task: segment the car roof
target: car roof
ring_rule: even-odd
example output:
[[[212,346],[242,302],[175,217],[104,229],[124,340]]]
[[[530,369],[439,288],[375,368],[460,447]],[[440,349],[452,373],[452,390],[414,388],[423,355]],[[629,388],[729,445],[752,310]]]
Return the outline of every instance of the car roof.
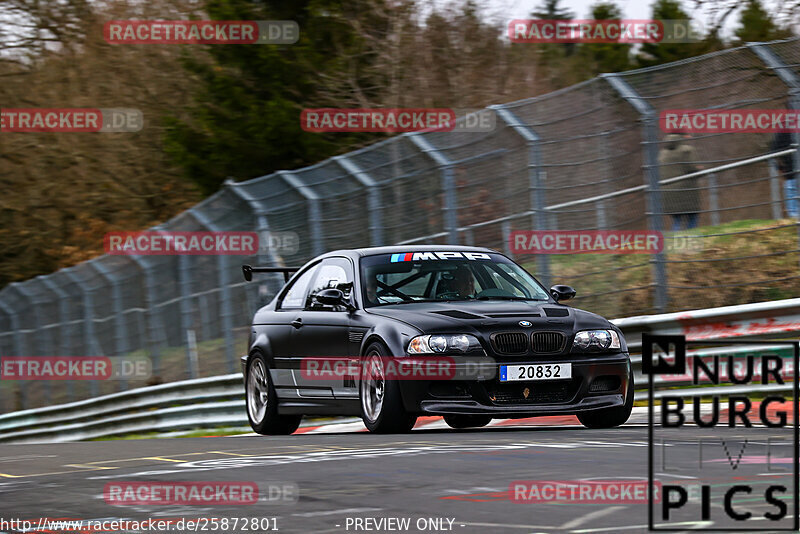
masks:
[[[449,252],[457,251],[462,252],[475,252],[498,253],[498,251],[483,247],[479,247],[452,245],[392,245],[394,246],[372,247],[353,249],[344,249],[328,252],[318,257],[319,259],[331,256],[338,256],[361,257],[382,254],[407,253],[432,251]]]

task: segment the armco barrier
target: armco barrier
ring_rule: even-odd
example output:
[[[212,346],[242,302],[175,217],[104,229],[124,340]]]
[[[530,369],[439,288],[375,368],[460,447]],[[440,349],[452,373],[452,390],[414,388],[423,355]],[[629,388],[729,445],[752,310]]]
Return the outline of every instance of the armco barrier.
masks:
[[[241,374],[235,374],[183,381],[137,389],[72,403],[9,413],[0,416],[0,442],[22,443],[73,441],[113,435],[222,426],[247,426],[244,402],[244,389]],[[686,335],[689,340],[717,339],[731,339],[733,345],[736,339],[791,339],[793,334],[800,331],[800,298],[778,301],[618,319],[611,321],[622,329],[631,350],[638,401],[646,397],[639,353],[642,333]],[[729,353],[729,349],[720,348],[691,352],[699,356],[722,352]],[[747,386],[748,390],[778,391],[774,385],[764,386]],[[778,348],[765,346],[761,350]],[[682,385],[673,381],[669,385]],[[656,384],[666,383],[657,379]]]

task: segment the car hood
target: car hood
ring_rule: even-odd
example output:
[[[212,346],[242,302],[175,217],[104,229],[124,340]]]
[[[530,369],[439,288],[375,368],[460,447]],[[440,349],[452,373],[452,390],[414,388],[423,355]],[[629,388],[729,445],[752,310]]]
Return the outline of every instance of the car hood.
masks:
[[[416,328],[425,333],[482,333],[511,330],[555,330],[567,332],[596,328],[608,328],[612,325],[604,318],[598,315],[578,309],[550,302],[478,301],[460,301],[456,302],[426,302],[379,306],[367,309],[371,313],[399,320]],[[520,321],[527,321],[532,324],[528,328],[520,325]]]

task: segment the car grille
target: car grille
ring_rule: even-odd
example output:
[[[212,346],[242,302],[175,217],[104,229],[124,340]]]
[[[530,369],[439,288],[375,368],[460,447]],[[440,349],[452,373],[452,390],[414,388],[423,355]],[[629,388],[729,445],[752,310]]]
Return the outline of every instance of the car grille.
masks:
[[[491,336],[491,342],[495,351],[501,354],[523,354],[528,352],[528,337],[526,333],[499,333]]]
[[[533,353],[555,353],[560,352],[563,348],[566,337],[563,333],[557,332],[535,332],[531,334],[531,345]]]
[[[518,383],[498,383],[487,387],[487,393],[494,404],[562,403],[570,401],[576,394],[580,381],[574,378],[570,380]]]

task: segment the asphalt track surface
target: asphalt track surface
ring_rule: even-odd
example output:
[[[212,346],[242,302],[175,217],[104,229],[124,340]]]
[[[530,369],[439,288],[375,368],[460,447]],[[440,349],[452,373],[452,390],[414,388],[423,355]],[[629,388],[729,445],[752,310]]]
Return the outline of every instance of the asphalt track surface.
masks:
[[[221,437],[112,441],[0,446],[0,520],[49,518],[94,520],[103,519],[165,519],[271,517],[280,532],[325,533],[366,532],[516,532],[626,533],[647,531],[647,505],[643,503],[548,503],[512,502],[508,486],[514,480],[647,479],[648,430],[641,414],[624,427],[610,430],[589,430],[575,424],[494,426],[481,429],[455,431],[436,423],[404,435],[374,435],[362,432],[306,433],[283,437]],[[247,506],[216,505],[212,506],[114,506],[103,500],[105,484],[122,481],[255,481],[261,484],[295,484],[300,497],[289,502],[261,502]],[[724,472],[706,474],[730,476],[730,459],[741,457],[739,479],[780,479],[791,485],[790,449],[771,451],[779,471],[765,465],[764,453],[756,448],[753,430],[704,428],[684,427],[675,437],[688,442],[702,437],[709,445],[704,453],[706,465],[726,466]],[[399,530],[372,522],[356,529],[355,519],[409,518],[410,528]],[[697,473],[690,468],[655,475],[664,480],[691,480]],[[771,508],[761,498],[741,505],[759,516]],[[687,529],[715,525],[689,520],[676,526]],[[264,529],[229,529],[224,532],[268,532]],[[717,502],[711,506],[715,518],[723,509]],[[719,444],[721,434],[728,440],[725,453]],[[741,441],[749,437],[748,449],[740,451]],[[766,520],[758,520],[753,524],[767,528]],[[20,532],[5,526],[1,532]]]

